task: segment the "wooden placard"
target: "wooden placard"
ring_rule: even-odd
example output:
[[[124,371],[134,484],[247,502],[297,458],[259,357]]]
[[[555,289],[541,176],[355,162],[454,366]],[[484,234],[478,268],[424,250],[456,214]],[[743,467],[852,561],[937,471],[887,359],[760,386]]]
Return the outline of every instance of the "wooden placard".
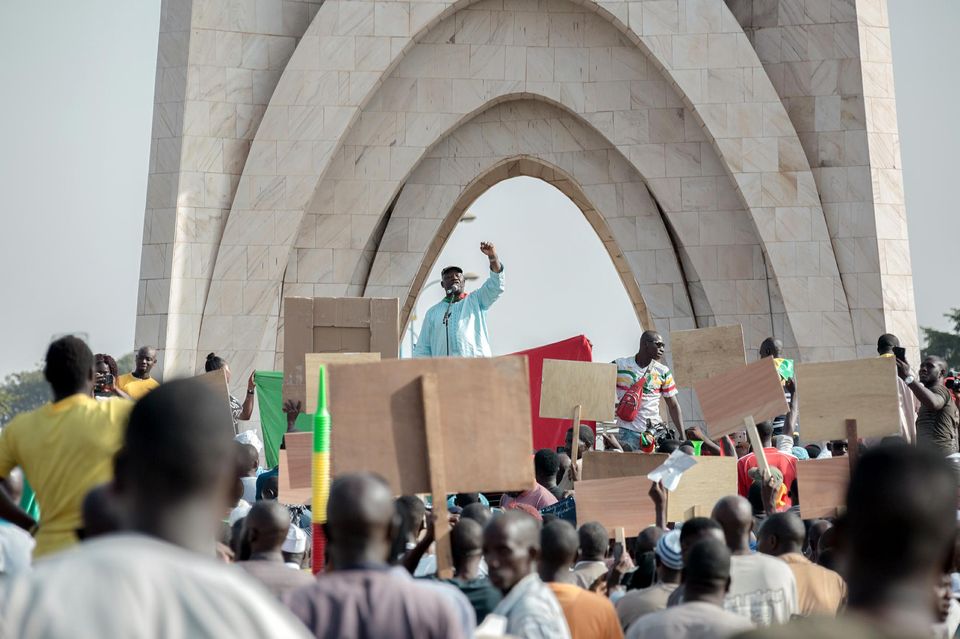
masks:
[[[290,297],[284,299],[283,323],[284,339],[284,379],[281,399],[300,401],[302,406],[307,407],[306,394],[305,355],[309,353],[346,353],[377,352],[385,359],[397,358],[399,347],[399,300],[395,298],[314,298]]]
[[[544,359],[543,364],[540,410],[540,416],[546,418],[569,419],[573,414],[574,406],[581,405],[581,419],[586,420],[611,421],[615,419],[616,389],[616,366],[611,363],[598,363],[575,361]]]
[[[230,395],[226,378],[226,370],[222,368],[220,369],[195,376],[194,379],[201,383],[213,392],[217,398],[222,398],[224,409],[230,420],[233,425],[233,415],[230,403]]]
[[[358,471],[375,471],[387,480],[396,494],[428,493],[431,489],[420,377],[429,372],[436,375],[440,408],[446,488],[448,492],[502,491],[526,490],[534,485],[528,370],[525,356],[493,358],[433,358],[384,361],[359,365],[332,365],[328,368],[331,422],[331,462],[334,475]]]
[[[595,520],[606,528],[609,538],[614,539],[616,528],[623,527],[628,536],[635,536],[646,527],[656,524],[656,512],[652,501],[648,494],[652,482],[644,476],[579,481],[575,483],[575,494],[578,526]]]
[[[694,387],[697,383],[728,371],[745,365],[746,360],[742,325],[735,325],[712,327],[690,330],[674,331],[670,333],[674,380],[678,386]]]
[[[431,372],[423,374],[419,379],[421,388],[421,397],[424,415],[424,427],[426,439],[432,503],[437,505],[446,504],[447,494],[446,486],[443,435],[440,414],[440,399],[436,374]],[[432,524],[435,542],[435,551],[437,566],[437,577],[441,579],[453,578],[453,565],[449,523],[445,518],[445,509],[438,512]]]
[[[675,491],[669,492],[667,502],[667,520],[671,522],[681,522],[687,520],[689,511],[700,506],[702,512],[710,513],[715,503],[724,497],[737,494],[737,459],[733,457],[709,457],[699,456],[694,466],[684,472]]]
[[[309,432],[287,433],[285,437],[285,444],[286,448],[279,451],[278,491],[278,499],[281,503],[290,504],[304,504],[312,502],[312,472],[313,434]]]
[[[309,353],[305,355],[306,403],[306,413],[314,414],[317,407],[319,369],[320,365],[366,363],[380,361],[381,353],[375,352],[373,353]]]
[[[812,519],[837,516],[837,509],[846,505],[846,494],[850,476],[849,460],[845,457],[837,457],[828,459],[804,460],[797,462],[797,487],[802,519]]]
[[[587,451],[583,454],[581,476],[583,480],[591,480],[640,476],[645,476],[650,472],[664,463],[669,455],[658,453],[652,454]]]
[[[863,439],[899,434],[900,428],[896,364],[893,358],[871,358],[869,359],[819,363],[797,364],[796,369],[799,408],[802,419],[800,434],[803,442],[820,442],[847,438],[846,420],[856,419],[858,436]]]
[[[708,428],[710,437],[714,439],[730,433],[744,429],[743,420],[750,416],[757,422],[769,420],[786,413],[788,408],[773,357],[764,359],[714,376],[697,384],[695,388],[703,416]]]

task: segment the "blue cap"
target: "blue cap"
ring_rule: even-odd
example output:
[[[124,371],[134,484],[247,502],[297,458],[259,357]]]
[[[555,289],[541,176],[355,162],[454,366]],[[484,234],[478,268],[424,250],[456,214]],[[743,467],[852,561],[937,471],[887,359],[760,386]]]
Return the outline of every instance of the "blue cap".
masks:
[[[681,570],[683,567],[682,555],[680,541],[680,529],[674,529],[661,536],[655,548],[655,553],[660,562],[669,569],[677,570]]]

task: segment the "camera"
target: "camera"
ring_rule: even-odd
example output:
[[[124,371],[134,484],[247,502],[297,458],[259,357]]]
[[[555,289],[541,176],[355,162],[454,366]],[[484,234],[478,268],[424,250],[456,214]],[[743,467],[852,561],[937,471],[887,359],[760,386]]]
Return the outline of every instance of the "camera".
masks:
[[[944,382],[945,386],[950,390],[956,392],[960,392],[960,371],[956,370],[950,370],[949,375]]]

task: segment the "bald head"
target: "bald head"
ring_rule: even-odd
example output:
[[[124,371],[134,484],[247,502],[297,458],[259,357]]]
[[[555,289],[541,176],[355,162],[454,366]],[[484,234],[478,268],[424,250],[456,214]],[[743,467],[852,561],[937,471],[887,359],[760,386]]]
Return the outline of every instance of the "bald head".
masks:
[[[331,559],[335,567],[367,562],[383,563],[387,560],[395,527],[394,522],[395,509],[389,485],[382,478],[371,473],[352,473],[338,477],[331,486],[327,509],[327,530]]]
[[[509,511],[493,519],[484,530],[484,556],[487,562],[490,581],[505,594],[518,582],[532,572],[540,553],[539,522],[529,515],[521,511]]]
[[[246,533],[251,552],[256,553],[279,553],[287,535],[291,520],[288,509],[275,501],[259,501],[251,509],[246,518]]]
[[[579,544],[579,537],[577,531],[569,522],[557,519],[551,522],[543,527],[541,534],[541,575],[543,575],[543,569],[547,568],[555,570],[568,569],[573,565],[577,555]]]
[[[782,341],[773,337],[767,337],[761,344],[759,348],[759,354],[761,358],[770,357],[780,358],[783,347]]]
[[[792,553],[801,553],[805,534],[803,522],[793,513],[785,512],[783,513],[775,513],[766,519],[760,529],[758,536],[758,551],[768,555],[777,556]]]
[[[749,534],[753,523],[752,508],[749,501],[739,496],[727,496],[717,502],[712,512],[712,518],[718,522],[723,530],[728,548],[735,554],[741,554],[749,552]]]
[[[649,526],[639,533],[636,539],[634,546],[634,555],[636,557],[646,552],[652,552],[660,538],[664,533],[663,529],[656,526]]]

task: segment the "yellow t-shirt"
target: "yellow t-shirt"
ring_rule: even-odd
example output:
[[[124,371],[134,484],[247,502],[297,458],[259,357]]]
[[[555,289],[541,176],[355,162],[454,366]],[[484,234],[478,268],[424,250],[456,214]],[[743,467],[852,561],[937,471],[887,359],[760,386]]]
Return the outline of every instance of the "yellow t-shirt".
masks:
[[[132,405],[130,401],[118,398],[98,401],[87,395],[77,394],[14,417],[0,435],[0,477],[6,477],[15,466],[20,466],[35,492],[41,509],[41,519],[34,552],[34,559],[62,549],[77,543],[75,532],[82,524],[81,511],[82,500],[90,489],[113,478],[113,457],[121,446]]]
[[[159,386],[159,382],[153,378],[141,379],[134,377],[132,373],[122,374],[117,380],[116,387],[128,394],[133,400],[137,400],[141,398],[151,391]]]

